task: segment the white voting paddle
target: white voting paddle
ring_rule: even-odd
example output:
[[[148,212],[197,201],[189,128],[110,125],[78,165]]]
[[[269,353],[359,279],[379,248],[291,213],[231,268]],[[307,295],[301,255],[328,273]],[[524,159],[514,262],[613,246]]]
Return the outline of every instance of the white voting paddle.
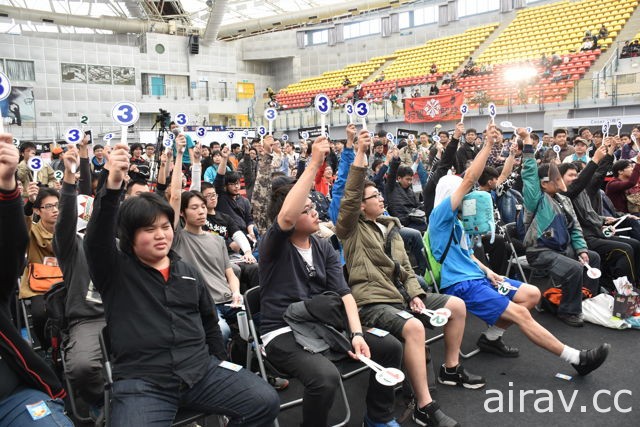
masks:
[[[115,105],[112,111],[112,117],[121,127],[121,143],[126,145],[127,139],[128,127],[136,123],[139,118],[139,111],[133,102],[125,101],[121,101]]]
[[[556,153],[558,161],[560,161],[560,157],[561,147],[558,145],[554,145],[552,149]]]
[[[616,123],[617,131],[617,135],[619,138],[621,131],[623,125],[621,119],[618,119]]]
[[[489,103],[488,106],[489,115],[490,115],[492,123],[496,124],[495,123],[495,119],[497,112],[495,104],[491,103]]]
[[[518,288],[511,285],[508,282],[504,281],[498,284],[497,290],[499,294],[503,295],[507,295],[512,290],[516,291],[519,289]]]
[[[267,132],[267,130],[264,126],[260,126],[259,128],[258,126],[257,132],[260,137],[261,141],[263,140],[264,136],[266,136]]]
[[[608,131],[609,133],[610,124],[608,120],[603,123],[602,128],[603,137],[605,138],[609,136]]]
[[[206,128],[201,126],[196,129],[196,134],[201,140],[206,135],[207,131],[207,129]]]
[[[320,119],[321,135],[326,137],[326,117],[331,110],[331,102],[327,95],[322,93],[315,96],[314,102],[314,106],[316,110],[320,115]]]
[[[460,106],[461,118],[460,122],[463,123],[464,123],[464,118],[467,113],[468,113],[469,109],[467,104],[463,104]]]
[[[80,129],[76,128],[68,128],[65,133],[65,139],[68,145],[77,145],[81,140],[84,136],[84,132]],[[77,163],[72,163],[71,166],[71,173],[75,174],[77,170]]]
[[[349,124],[353,124],[353,120],[354,108],[353,104],[349,102],[350,103],[345,104],[345,112],[348,116],[349,120]]]
[[[363,129],[363,130],[367,130],[367,127],[366,118],[369,112],[369,106],[367,102],[363,100],[359,100],[354,106],[356,114],[359,118],[361,118]]]
[[[387,386],[393,386],[402,382],[405,377],[403,372],[398,369],[394,368],[385,368],[363,355],[358,355],[358,357],[363,363],[376,372],[376,380],[380,383]]]
[[[393,143],[395,139],[395,137],[392,133],[388,132],[390,133],[387,133],[386,137],[389,142]]]
[[[277,110],[274,108],[269,108],[264,111],[264,116],[268,121],[268,131],[269,135],[272,135],[273,131],[273,123],[276,118],[278,114]]]
[[[451,312],[448,308],[444,307],[436,310],[423,309],[420,313],[430,317],[430,323],[434,326],[438,327],[446,325],[450,316],[451,316]]]
[[[4,73],[0,72],[0,101],[2,101],[9,97],[11,93],[12,88],[11,83],[8,77]],[[0,133],[4,133],[4,127],[3,118],[0,110]]]
[[[39,156],[35,156],[31,158],[30,158],[27,164],[29,169],[33,172],[33,181],[37,183],[38,171],[42,169],[44,165],[42,158]]]
[[[600,269],[594,268],[590,266],[587,262],[583,262],[584,267],[588,268],[587,269],[587,276],[592,279],[596,279],[600,278],[602,274]]]

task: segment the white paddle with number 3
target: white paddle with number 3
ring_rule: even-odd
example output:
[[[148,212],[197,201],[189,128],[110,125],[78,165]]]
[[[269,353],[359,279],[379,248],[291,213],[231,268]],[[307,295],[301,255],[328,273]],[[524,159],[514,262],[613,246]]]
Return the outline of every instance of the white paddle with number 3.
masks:
[[[12,87],[9,79],[4,73],[0,72],[0,101],[4,100],[10,96],[12,89]],[[0,133],[4,133],[4,127],[3,118],[0,109]]]
[[[331,109],[331,102],[327,95],[323,94],[317,94],[314,100],[314,106],[316,110],[320,115],[320,119],[321,135],[326,137],[326,116],[330,113]]]
[[[369,113],[369,106],[367,102],[363,100],[359,100],[354,106],[355,111],[357,116],[361,118],[362,122],[363,130],[367,130],[367,127],[366,118]]]

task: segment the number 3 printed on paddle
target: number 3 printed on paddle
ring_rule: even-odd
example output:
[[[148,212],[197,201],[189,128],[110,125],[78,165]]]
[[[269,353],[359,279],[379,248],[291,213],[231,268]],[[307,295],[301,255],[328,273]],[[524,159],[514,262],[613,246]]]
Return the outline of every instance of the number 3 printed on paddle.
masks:
[[[354,108],[352,104],[351,103],[347,103],[345,106],[345,111],[347,115],[353,115],[354,111]]]
[[[273,108],[269,108],[264,112],[264,116],[268,121],[272,121],[276,119],[277,115],[277,111]]]
[[[66,131],[65,135],[65,139],[67,143],[72,144],[78,144],[82,138],[83,134],[83,133],[80,129],[76,128],[71,128]]]
[[[321,114],[325,115],[329,113],[331,109],[331,102],[327,96],[328,95],[322,94],[318,94],[315,98],[314,103],[316,111]]]
[[[123,101],[116,104],[112,111],[112,118],[118,123],[123,126],[129,126],[134,124],[138,121],[139,117],[139,112],[136,106],[132,103],[127,101]]]
[[[489,114],[492,118],[496,116],[496,108],[495,104],[491,103],[488,106]]]
[[[176,124],[180,126],[184,126],[187,124],[188,120],[188,116],[184,113],[178,113],[175,120]]]
[[[264,126],[260,126],[257,130],[258,134],[261,136],[265,136],[267,132],[266,128]]]
[[[358,101],[355,105],[355,111],[358,117],[359,117],[363,118],[367,116],[369,112],[369,107],[366,101]]]
[[[28,164],[29,169],[35,172],[39,171],[43,167],[43,163],[41,158],[38,156],[36,156],[29,159]]]
[[[9,79],[8,78],[5,74],[0,72],[0,101],[5,99],[10,95],[11,91],[11,84]]]
[[[205,127],[198,127],[196,132],[197,136],[201,138],[204,137],[207,131]]]

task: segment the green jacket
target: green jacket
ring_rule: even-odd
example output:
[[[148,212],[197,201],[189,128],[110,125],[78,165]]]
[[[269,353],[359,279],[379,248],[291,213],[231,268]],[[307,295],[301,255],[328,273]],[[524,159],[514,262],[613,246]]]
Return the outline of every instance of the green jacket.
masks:
[[[527,251],[546,250],[551,249],[541,244],[543,235],[549,230],[554,220],[564,221],[565,214],[571,217],[572,225],[567,229],[569,243],[577,254],[587,251],[587,245],[584,239],[582,230],[574,210],[570,199],[557,193],[554,198],[542,191],[538,174],[538,167],[534,155],[532,146],[525,146],[523,155],[524,163],[522,170],[524,207],[526,211],[526,222],[528,226],[524,241]]]
[[[349,274],[349,285],[358,306],[376,303],[404,304],[405,301],[392,280],[395,263],[385,253],[384,248],[386,236],[374,222],[367,219],[361,211],[361,206],[367,169],[363,167],[351,166],[340,208],[335,234],[342,240],[347,270]],[[399,277],[411,298],[426,294],[420,287],[413,271],[401,237],[398,233],[394,233],[391,245],[392,258],[401,265]],[[383,225],[389,230],[401,226],[399,220],[394,217],[381,216],[376,220]]]

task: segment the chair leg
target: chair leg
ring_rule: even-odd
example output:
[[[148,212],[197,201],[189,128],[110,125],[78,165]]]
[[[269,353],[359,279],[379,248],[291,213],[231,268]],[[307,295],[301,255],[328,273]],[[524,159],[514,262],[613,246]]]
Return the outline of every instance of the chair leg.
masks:
[[[478,348],[476,348],[468,353],[464,354],[460,348],[460,352],[459,350],[460,357],[461,357],[466,360],[478,354],[481,350]]]
[[[430,344],[444,338],[444,333],[440,333],[442,334],[439,334],[426,340],[425,342],[426,344]]]
[[[345,410],[346,412],[345,417],[342,421],[337,424],[336,424],[331,427],[341,427],[347,425],[350,419],[351,414],[350,407],[348,401],[348,399],[344,385],[341,379],[339,381],[340,389],[343,400],[344,406],[345,404]]]
[[[28,339],[29,344],[33,349],[34,345],[34,342],[31,333],[31,328],[29,324],[28,312],[27,311],[26,303],[23,298],[20,301],[20,307],[22,312],[24,324],[24,327],[26,331]]]

